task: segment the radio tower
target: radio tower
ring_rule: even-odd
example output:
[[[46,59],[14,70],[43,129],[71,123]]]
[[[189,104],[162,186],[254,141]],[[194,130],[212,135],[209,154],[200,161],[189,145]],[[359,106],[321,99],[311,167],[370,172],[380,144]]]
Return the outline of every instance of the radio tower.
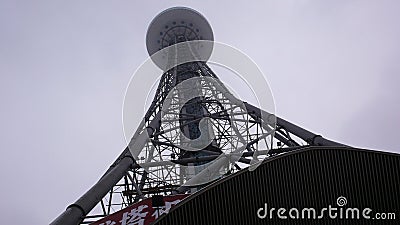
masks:
[[[212,52],[213,32],[207,20],[199,12],[183,7],[174,7],[161,12],[150,24],[146,39],[147,49],[155,64],[162,69],[163,73],[153,100],[142,122],[128,145],[95,185],[51,223],[55,224],[71,225],[91,223],[149,197],[182,194],[190,194],[218,179],[250,166],[256,167],[264,158],[288,152],[303,146],[336,146],[341,144],[328,140],[238,99],[227,90],[222,82],[206,63]],[[97,206],[97,210],[91,210]]]

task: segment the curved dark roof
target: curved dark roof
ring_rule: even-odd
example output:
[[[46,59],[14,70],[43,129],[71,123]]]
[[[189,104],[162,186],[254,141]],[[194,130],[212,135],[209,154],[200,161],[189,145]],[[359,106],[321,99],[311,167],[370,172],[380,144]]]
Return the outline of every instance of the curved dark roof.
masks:
[[[398,212],[396,220],[385,220],[385,224],[398,224],[400,217],[400,155],[397,154],[345,147],[308,147],[303,149],[268,159],[264,162],[254,171],[243,170],[217,182],[190,196],[167,214],[161,217],[153,224],[162,225],[220,225],[227,224],[231,225],[238,224],[242,225],[255,224],[316,224],[342,224],[344,220],[332,219],[327,215],[321,219],[313,221],[308,219],[298,220],[291,219],[287,220],[280,219],[275,215],[272,220],[268,217],[264,219],[257,218],[257,210],[267,204],[269,208],[297,208],[314,207],[319,215],[321,209],[330,205],[339,209],[337,201],[339,197],[346,197],[347,203],[342,207],[345,211],[348,207],[358,207],[362,210],[367,207],[373,209],[372,213],[381,212]],[[363,224],[374,224],[372,220],[361,219],[356,221],[353,219],[350,224],[358,221]]]

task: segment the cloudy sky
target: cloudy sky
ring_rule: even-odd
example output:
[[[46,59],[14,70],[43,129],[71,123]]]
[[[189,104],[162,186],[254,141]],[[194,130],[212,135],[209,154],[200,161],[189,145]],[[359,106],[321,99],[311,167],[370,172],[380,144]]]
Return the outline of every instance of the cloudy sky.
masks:
[[[0,189],[2,224],[45,224],[51,221],[95,183],[126,145],[122,127],[122,106],[125,90],[134,71],[147,57],[145,38],[147,27],[154,16],[168,7],[181,5],[194,8],[207,17],[213,28],[215,40],[229,44],[243,51],[257,63],[270,83],[275,99],[277,115],[327,138],[353,146],[396,152],[400,152],[400,117],[400,93],[398,89],[400,82],[400,1],[366,1],[336,0],[328,1],[306,0],[269,1],[249,3],[245,1],[220,1],[217,5],[211,1],[128,1],[77,0],[73,1],[34,1],[4,0],[0,3],[0,148],[1,152],[0,165],[1,185]]]

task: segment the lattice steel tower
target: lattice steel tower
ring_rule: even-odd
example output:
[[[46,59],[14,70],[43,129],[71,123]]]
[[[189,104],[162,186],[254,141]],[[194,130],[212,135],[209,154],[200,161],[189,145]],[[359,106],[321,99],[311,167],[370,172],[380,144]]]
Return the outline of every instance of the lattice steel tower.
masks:
[[[216,180],[250,166],[256,166],[265,158],[284,153],[305,145],[342,145],[323,138],[245,102],[241,101],[232,94],[206,63],[213,50],[213,33],[207,20],[199,13],[189,8],[175,7],[162,12],[150,24],[147,35],[147,49],[155,64],[162,69],[163,73],[153,100],[142,122],[127,147],[97,183],[55,220],[51,224],[71,224],[90,223],[152,195],[168,195],[180,193],[192,193]],[[92,211],[97,205],[98,210]]]

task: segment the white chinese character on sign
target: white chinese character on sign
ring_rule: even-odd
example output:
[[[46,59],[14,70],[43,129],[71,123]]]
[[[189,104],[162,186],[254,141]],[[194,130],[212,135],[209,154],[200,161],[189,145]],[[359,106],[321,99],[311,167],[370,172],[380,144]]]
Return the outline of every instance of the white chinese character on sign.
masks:
[[[107,223],[102,223],[98,225],[114,225],[117,223],[114,221],[109,220],[107,221],[105,222]]]
[[[123,213],[123,217],[121,221],[121,225],[144,225],[145,218],[148,212],[143,212],[142,213],[143,209],[148,208],[148,205],[142,205],[137,208],[132,209],[130,212],[127,212]]]
[[[151,215],[157,219],[160,215],[168,213],[172,207],[173,206],[179,203],[181,200],[177,199],[179,200],[176,200],[172,202],[165,202],[165,206],[161,207],[157,209],[155,209],[154,213]]]

